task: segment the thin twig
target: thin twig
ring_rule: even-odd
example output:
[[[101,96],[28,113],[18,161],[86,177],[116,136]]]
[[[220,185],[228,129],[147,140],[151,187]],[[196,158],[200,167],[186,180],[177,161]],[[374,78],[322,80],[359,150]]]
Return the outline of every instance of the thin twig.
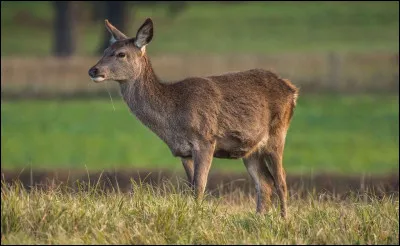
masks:
[[[112,97],[110,93],[106,84],[108,82],[104,83],[104,85],[109,95],[110,99],[111,100],[114,111],[115,111],[115,107],[114,106]]]

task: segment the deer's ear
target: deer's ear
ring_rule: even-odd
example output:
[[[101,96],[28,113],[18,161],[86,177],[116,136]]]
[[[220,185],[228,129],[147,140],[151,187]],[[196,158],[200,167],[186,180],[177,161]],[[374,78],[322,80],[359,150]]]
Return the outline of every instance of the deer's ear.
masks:
[[[152,39],[153,35],[153,23],[151,19],[149,18],[145,20],[145,21],[139,29],[136,35],[135,42],[134,42],[137,47],[141,49],[145,47]]]
[[[121,40],[129,38],[115,27],[106,19],[105,21],[105,25],[108,31],[110,32],[111,36],[110,42],[111,44],[115,42]]]

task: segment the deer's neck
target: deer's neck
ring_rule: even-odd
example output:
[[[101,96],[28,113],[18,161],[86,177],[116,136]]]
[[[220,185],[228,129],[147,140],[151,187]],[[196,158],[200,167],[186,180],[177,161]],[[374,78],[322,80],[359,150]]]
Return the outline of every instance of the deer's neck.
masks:
[[[137,79],[120,83],[121,93],[125,102],[126,102],[132,113],[134,113],[139,120],[148,127],[160,137],[165,140],[166,134],[165,130],[168,128],[168,123],[167,118],[171,110],[171,103],[167,89],[167,85],[163,84],[162,83],[155,74],[150,62],[146,56],[144,58],[147,64]]]

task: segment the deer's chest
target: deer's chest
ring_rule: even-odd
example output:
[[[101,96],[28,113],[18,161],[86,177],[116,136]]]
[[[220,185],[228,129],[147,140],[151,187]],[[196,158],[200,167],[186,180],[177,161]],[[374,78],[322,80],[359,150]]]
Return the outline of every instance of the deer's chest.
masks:
[[[178,130],[173,127],[167,119],[167,116],[164,116],[161,114],[153,111],[149,108],[144,108],[140,109],[134,108],[131,110],[142,123],[146,126],[168,145],[171,151],[174,156],[185,157],[190,157],[192,153],[192,147],[190,143],[186,137],[180,135]]]
[[[167,144],[171,151],[174,156],[185,157],[190,157],[192,154],[192,146],[186,137],[179,128],[178,124],[176,124],[174,119],[171,119],[171,114],[167,112],[162,108],[156,107],[147,100],[138,96],[131,98],[124,98],[127,103],[129,107],[131,112],[148,128]]]

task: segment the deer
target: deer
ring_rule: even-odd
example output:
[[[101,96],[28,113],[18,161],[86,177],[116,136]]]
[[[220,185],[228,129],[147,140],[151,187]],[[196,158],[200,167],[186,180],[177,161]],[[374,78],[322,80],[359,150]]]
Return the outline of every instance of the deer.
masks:
[[[272,72],[260,68],[205,77],[189,77],[182,80],[169,82],[161,81],[154,71],[145,49],[153,37],[154,30],[152,18],[147,18],[139,28],[134,38],[128,37],[105,19],[105,25],[111,36],[109,47],[105,49],[102,57],[88,72],[91,80],[97,83],[104,81],[116,81],[119,85],[121,95],[131,112],[143,124],[160,138],[169,148],[173,156],[180,158],[196,201],[201,201],[204,197],[208,176],[213,158],[242,159],[247,171],[255,185],[256,193],[256,214],[264,214],[271,205],[272,190],[274,187],[280,203],[280,215],[285,219],[287,215],[287,192],[286,175],[282,162],[286,136],[296,105],[299,90],[288,79],[282,79]]]

